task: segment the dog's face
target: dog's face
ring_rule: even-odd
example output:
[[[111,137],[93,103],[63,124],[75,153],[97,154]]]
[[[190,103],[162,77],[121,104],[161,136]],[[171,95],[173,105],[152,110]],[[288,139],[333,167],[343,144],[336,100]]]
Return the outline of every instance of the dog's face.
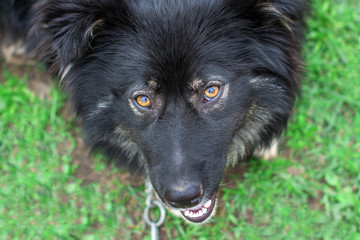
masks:
[[[60,72],[63,84],[67,86],[78,114],[82,117],[89,144],[104,151],[112,158],[124,157],[140,163],[150,184],[164,204],[173,212],[191,222],[198,223],[206,221],[214,212],[217,191],[226,165],[247,157],[258,147],[265,147],[272,139],[280,134],[290,115],[297,85],[299,64],[296,41],[289,25],[281,21],[291,21],[283,16],[271,16],[281,10],[285,14],[288,9],[279,9],[269,3],[262,6],[262,1],[194,1],[109,1],[81,3],[74,5],[65,0],[58,2],[43,2],[37,7],[41,10],[37,25],[47,23],[37,29],[44,34],[44,42],[40,47],[55,70]]]

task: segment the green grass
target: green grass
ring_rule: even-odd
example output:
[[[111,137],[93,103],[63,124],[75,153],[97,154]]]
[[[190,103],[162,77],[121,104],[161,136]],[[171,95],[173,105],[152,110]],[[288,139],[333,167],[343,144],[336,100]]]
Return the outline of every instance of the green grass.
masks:
[[[113,187],[101,186],[96,183],[83,187],[80,180],[72,177],[76,167],[71,164],[71,153],[74,148],[74,140],[68,131],[71,126],[64,120],[56,115],[61,107],[64,97],[53,88],[50,101],[40,100],[26,86],[27,79],[20,79],[5,72],[4,77],[8,80],[0,88],[0,111],[1,115],[0,128],[0,228],[0,239],[100,239],[99,237],[111,238],[123,229],[130,229],[134,232],[142,231],[130,220],[121,221],[121,228],[118,219],[127,214],[126,202],[137,197],[136,190],[131,190],[132,196],[127,190],[128,186],[120,185],[116,179],[112,182]]]
[[[314,0],[311,15],[308,21],[307,40],[304,47],[304,57],[307,67],[302,96],[296,107],[295,115],[286,133],[288,154],[271,162],[251,160],[242,180],[237,176],[232,176],[233,186],[223,185],[219,211],[212,223],[199,227],[185,225],[182,220],[168,215],[162,231],[170,239],[243,239],[350,239],[360,239],[360,69],[360,4],[358,0],[346,1]],[[103,163],[96,162],[95,171],[110,176],[106,183],[95,182],[85,186],[74,175],[77,166],[71,163],[75,141],[69,132],[73,127],[70,122],[61,118],[58,113],[64,103],[64,97],[53,87],[50,100],[39,100],[27,86],[27,79],[21,79],[4,71],[5,82],[0,84],[0,239],[133,239],[139,238],[150,239],[149,229],[144,229],[142,215],[145,200],[144,187],[135,188],[116,179],[126,173],[116,169],[107,172]]]

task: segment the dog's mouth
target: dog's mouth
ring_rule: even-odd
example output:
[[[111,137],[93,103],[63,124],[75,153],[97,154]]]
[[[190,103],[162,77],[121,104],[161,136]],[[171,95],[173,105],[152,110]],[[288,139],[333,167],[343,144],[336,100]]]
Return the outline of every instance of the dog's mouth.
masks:
[[[214,212],[216,200],[216,192],[211,198],[202,205],[191,208],[186,209],[180,211],[184,218],[189,221],[193,223],[199,223],[203,222],[209,218],[212,214]]]

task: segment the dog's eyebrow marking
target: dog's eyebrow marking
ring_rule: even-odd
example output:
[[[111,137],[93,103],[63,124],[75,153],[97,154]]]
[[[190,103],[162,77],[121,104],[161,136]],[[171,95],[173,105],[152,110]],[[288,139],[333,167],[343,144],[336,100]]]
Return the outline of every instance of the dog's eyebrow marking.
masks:
[[[203,86],[203,82],[201,78],[197,77],[195,77],[190,83],[190,89],[195,90],[193,91],[197,90]]]
[[[157,89],[159,86],[159,85],[156,79],[154,78],[150,78],[149,82],[148,80],[148,85],[151,90]]]

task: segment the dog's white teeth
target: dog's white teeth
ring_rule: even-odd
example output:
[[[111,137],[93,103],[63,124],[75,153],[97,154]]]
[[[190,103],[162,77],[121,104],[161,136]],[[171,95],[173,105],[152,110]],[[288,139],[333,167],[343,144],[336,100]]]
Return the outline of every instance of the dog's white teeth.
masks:
[[[208,210],[208,209],[204,207],[205,208],[202,208],[203,215],[204,214],[206,214]]]
[[[183,215],[189,218],[200,218],[206,215],[208,212],[212,204],[212,200],[208,200],[200,209],[192,210],[191,209],[183,211]]]
[[[210,207],[212,202],[211,199],[205,203],[204,206],[205,208],[209,208]]]

